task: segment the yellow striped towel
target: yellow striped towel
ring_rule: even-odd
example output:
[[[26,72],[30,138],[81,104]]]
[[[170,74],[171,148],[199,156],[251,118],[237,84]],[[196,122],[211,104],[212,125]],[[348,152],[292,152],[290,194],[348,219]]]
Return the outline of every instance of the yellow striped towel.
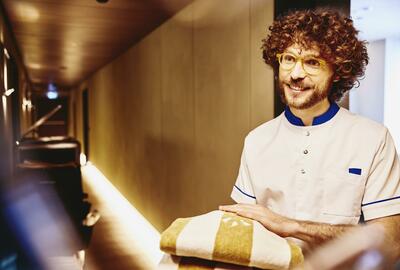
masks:
[[[258,222],[230,213],[216,210],[206,214],[189,218],[180,218],[175,221],[161,234],[160,249],[169,254],[187,257],[195,257],[213,261],[216,261],[266,269],[287,269],[303,262],[303,256],[300,247],[269,231]]]

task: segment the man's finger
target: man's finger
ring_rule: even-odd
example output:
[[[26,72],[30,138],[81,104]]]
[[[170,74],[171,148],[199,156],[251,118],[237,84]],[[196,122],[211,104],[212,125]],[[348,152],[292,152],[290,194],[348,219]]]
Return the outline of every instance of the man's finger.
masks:
[[[231,212],[236,212],[236,205],[221,205],[220,207],[219,205],[219,210]]]

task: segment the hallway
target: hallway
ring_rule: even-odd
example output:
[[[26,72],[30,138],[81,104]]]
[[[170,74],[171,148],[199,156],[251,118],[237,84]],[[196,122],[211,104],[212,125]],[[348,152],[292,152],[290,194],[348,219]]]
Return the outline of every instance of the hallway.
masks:
[[[269,28],[277,17],[292,9],[314,9],[328,6],[346,13],[350,13],[350,0],[303,0],[56,0],[2,0],[0,4],[0,137],[0,189],[15,182],[17,172],[22,168],[46,172],[44,180],[40,178],[39,184],[60,185],[57,191],[63,203],[74,202],[70,209],[79,233],[90,231],[82,221],[90,210],[98,210],[100,218],[94,225],[89,245],[84,254],[84,270],[144,270],[156,268],[162,256],[159,246],[160,234],[177,218],[195,216],[215,210],[218,206],[232,203],[231,194],[243,164],[247,163],[243,146],[250,131],[282,114],[285,107],[277,90],[277,74],[265,62],[263,49]],[[8,260],[10,251],[0,232],[0,268],[2,259]],[[275,157],[283,156],[280,152],[262,166],[275,168]],[[71,251],[66,257],[65,264],[77,262]],[[59,168],[67,165],[70,172],[79,177],[70,177]],[[28,248],[17,241],[22,254],[30,254]],[[285,51],[282,47],[274,57],[276,70],[280,64],[275,56]],[[313,149],[306,149],[306,155],[313,156]],[[275,186],[266,190],[275,196]],[[30,207],[30,214],[38,212],[38,208]],[[268,168],[262,179],[271,177]],[[77,192],[78,196],[67,194],[70,189]],[[6,248],[6,255],[1,254],[2,243]],[[63,267],[58,260],[57,267],[49,267],[58,270]],[[11,257],[19,254],[13,246]],[[348,98],[344,98],[344,107],[348,108]],[[51,240],[45,227],[39,226]],[[80,162],[80,155],[90,161]],[[81,233],[83,240],[87,240],[87,235]],[[279,190],[277,198],[284,194]],[[53,240],[58,243],[69,242]]]

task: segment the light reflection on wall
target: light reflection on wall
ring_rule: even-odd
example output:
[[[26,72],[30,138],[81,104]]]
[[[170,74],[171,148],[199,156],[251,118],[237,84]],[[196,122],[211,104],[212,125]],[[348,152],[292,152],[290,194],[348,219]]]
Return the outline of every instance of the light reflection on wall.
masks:
[[[122,249],[126,249],[130,254],[133,249],[138,250],[134,253],[142,252],[144,261],[149,264],[149,268],[153,269],[158,264],[162,257],[162,253],[159,249],[160,234],[141,214],[138,210],[134,208],[98,169],[88,161],[87,165],[82,167],[82,173],[86,183],[90,186],[90,189],[94,191],[102,201],[100,202],[104,207],[100,212],[111,211],[113,216],[116,216],[120,222],[118,222],[118,227],[115,227],[115,237],[122,236],[125,238],[118,241]]]
[[[6,96],[2,95],[2,104],[3,112],[4,122],[4,126],[7,127],[8,125],[7,108],[7,100]]]
[[[6,62],[7,64],[6,58],[4,58],[3,67],[3,71],[4,85],[4,89],[8,89],[8,75],[7,66]],[[3,52],[6,57],[9,58],[8,54],[6,49],[4,47],[4,52]]]

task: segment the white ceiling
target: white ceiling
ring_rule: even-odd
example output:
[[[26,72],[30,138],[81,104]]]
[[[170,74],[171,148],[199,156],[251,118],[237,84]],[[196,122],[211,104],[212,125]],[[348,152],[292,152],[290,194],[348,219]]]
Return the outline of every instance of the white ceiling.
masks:
[[[354,22],[355,26],[360,32],[360,38],[370,41],[388,38],[389,37],[400,37],[400,0],[351,0],[351,16]]]

